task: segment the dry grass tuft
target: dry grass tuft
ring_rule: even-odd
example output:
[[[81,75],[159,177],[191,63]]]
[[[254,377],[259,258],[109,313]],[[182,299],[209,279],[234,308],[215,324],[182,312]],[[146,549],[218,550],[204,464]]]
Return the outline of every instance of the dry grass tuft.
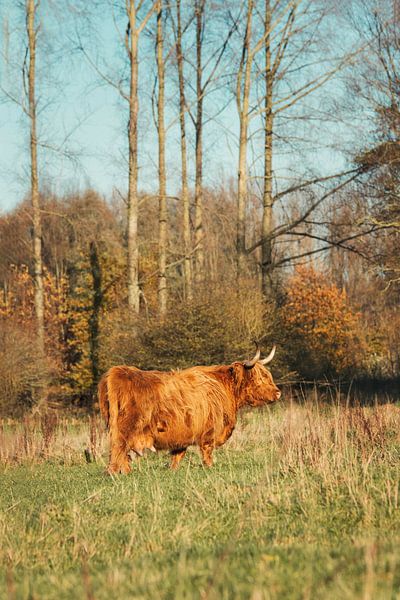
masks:
[[[107,451],[107,442],[108,436],[103,423],[98,415],[87,416],[79,418],[61,415],[54,411],[49,411],[42,414],[35,414],[24,417],[22,421],[9,419],[0,419],[0,463],[7,465],[16,465],[28,462],[33,465],[50,461],[68,465],[82,463],[85,459],[85,450],[89,451],[91,457],[100,459]]]

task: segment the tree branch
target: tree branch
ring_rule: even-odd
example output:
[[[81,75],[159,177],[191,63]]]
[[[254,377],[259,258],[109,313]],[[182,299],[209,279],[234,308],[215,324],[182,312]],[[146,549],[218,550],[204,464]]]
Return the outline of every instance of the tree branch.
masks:
[[[356,179],[360,172],[359,168],[352,176],[330,190],[313,203],[301,216],[289,223],[277,227],[267,236],[265,236],[259,240],[246,250],[246,254],[250,254],[256,249],[268,240],[274,239],[289,232],[306,220],[309,215],[326,199],[344,187],[352,181]]]

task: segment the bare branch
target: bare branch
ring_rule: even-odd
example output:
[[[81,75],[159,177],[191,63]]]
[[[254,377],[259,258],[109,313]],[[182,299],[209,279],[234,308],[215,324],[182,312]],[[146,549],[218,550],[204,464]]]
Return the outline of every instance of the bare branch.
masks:
[[[129,97],[124,91],[122,87],[122,82],[116,82],[103,72],[92,59],[85,49],[78,35],[79,47],[78,45],[78,50],[81,51],[90,65],[100,78],[106,83],[117,90],[120,95],[125,101],[129,102]]]
[[[285,257],[274,263],[274,267],[277,268],[293,262],[302,258],[308,257],[328,250],[335,246],[357,254],[363,258],[369,260],[368,256],[362,253],[355,247],[346,245],[346,242],[358,238],[368,235],[374,231],[374,229],[369,229],[371,230],[361,232],[341,239],[342,240],[326,240],[323,238],[319,238],[310,234],[303,234],[307,237],[318,239],[322,241],[327,241],[326,245],[318,248],[295,255]]]
[[[352,176],[339,184],[327,192],[315,201],[312,204],[301,216],[288,223],[278,226],[265,238],[260,239],[247,249],[245,253],[250,254],[257,248],[263,244],[267,239],[270,240],[277,238],[279,236],[286,234],[293,229],[306,220],[309,215],[323,202],[328,198],[356,179],[360,172],[358,169]]]
[[[289,194],[302,190],[307,187],[314,184],[321,183],[337,178],[354,173],[359,173],[359,168],[356,168],[344,171],[323,177],[317,177],[311,180],[308,180],[299,184],[292,186],[281,192],[277,193],[274,197],[274,202],[279,199]]]

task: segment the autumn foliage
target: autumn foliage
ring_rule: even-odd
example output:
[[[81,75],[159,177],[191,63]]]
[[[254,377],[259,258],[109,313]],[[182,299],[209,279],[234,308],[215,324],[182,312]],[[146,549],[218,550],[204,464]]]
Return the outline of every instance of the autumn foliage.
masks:
[[[7,284],[3,288],[0,298],[0,318],[14,324],[32,338],[35,334],[34,295],[34,287],[33,280],[27,266],[23,264],[19,266],[11,265],[9,270]],[[46,354],[52,362],[54,368],[61,369],[63,361],[63,343],[67,318],[67,280],[64,274],[57,277],[45,268],[43,280],[45,305],[46,337]]]
[[[347,284],[347,296],[331,263],[330,277],[310,268],[298,267],[291,276],[281,275],[276,287],[276,298],[267,299],[262,295],[254,266],[250,264],[238,287],[231,243],[235,231],[221,232],[214,201],[210,200],[208,234],[210,242],[204,281],[196,283],[196,293],[190,302],[185,296],[178,237],[171,239],[170,294],[167,314],[161,320],[157,307],[157,203],[146,202],[146,217],[140,222],[145,237],[139,267],[141,302],[139,315],[129,313],[127,305],[126,280],[126,241],[124,237],[124,205],[112,206],[91,191],[80,196],[44,199],[43,245],[45,318],[45,364],[39,361],[35,344],[34,283],[28,206],[24,205],[0,221],[0,413],[18,406],[30,407],[42,379],[50,399],[92,404],[96,397],[96,385],[102,373],[111,366],[125,363],[145,369],[177,369],[199,364],[220,364],[251,357],[256,339],[265,352],[276,342],[278,348],[273,371],[277,379],[293,371],[305,379],[346,378],[365,376],[391,377],[399,372],[397,328],[393,325],[396,306],[384,314],[374,278],[364,288]],[[177,211],[174,231],[178,231],[181,216]],[[363,301],[360,318],[355,302]],[[356,279],[357,272],[352,273],[347,266],[347,276]],[[224,226],[229,227],[235,220],[227,219]]]
[[[366,352],[366,344],[363,338],[358,314],[348,302],[345,290],[341,290],[323,274],[311,268],[297,267],[288,283],[285,302],[280,312],[289,364],[305,377],[313,378],[347,376],[362,368]]]

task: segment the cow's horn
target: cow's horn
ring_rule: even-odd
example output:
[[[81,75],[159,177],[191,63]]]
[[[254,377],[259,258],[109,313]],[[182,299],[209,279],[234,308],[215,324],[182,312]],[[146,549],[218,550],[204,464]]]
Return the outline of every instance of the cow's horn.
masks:
[[[139,449],[134,449],[135,452],[138,456],[143,457],[143,451]]]
[[[265,358],[260,361],[262,365],[265,365],[272,361],[276,351],[276,345],[274,345],[269,355]]]
[[[260,358],[261,353],[259,348],[257,348],[256,354],[252,360],[246,361],[243,364],[246,369],[250,369],[253,368]]]
[[[156,453],[156,448],[152,445],[149,449],[151,452]]]

